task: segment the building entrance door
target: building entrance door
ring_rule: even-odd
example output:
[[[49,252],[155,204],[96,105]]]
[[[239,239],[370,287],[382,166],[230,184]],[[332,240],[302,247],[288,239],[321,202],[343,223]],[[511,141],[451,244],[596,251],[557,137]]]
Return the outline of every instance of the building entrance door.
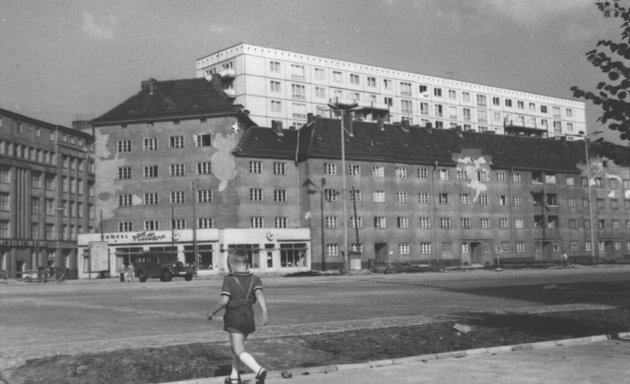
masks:
[[[387,244],[388,243],[375,243],[374,248],[375,246],[375,254],[376,262],[379,263],[385,263],[389,261],[388,259]]]
[[[471,242],[470,244],[471,256],[471,263],[474,264],[482,264],[482,256],[483,250],[482,243],[480,242]]]

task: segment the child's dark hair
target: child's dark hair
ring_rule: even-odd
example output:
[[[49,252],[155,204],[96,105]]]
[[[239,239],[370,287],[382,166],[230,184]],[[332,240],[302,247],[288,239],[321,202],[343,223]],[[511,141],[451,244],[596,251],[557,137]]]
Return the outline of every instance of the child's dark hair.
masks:
[[[231,264],[247,264],[249,263],[249,259],[246,251],[242,249],[237,249],[232,251],[231,251],[229,255],[228,256],[228,263]]]

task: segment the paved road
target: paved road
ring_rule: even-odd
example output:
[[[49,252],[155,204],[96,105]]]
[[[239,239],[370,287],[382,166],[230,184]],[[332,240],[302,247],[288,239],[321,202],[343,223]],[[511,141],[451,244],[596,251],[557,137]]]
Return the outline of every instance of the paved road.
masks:
[[[267,277],[263,279],[271,313],[271,324],[255,333],[256,337],[268,337],[314,333],[364,327],[416,324],[458,312],[508,310],[513,311],[542,311],[577,308],[603,308],[630,304],[630,267],[610,267],[492,272],[486,271],[434,273],[398,275],[332,276],[309,278]],[[58,353],[112,350],[127,347],[142,347],[225,340],[221,320],[210,323],[204,318],[207,308],[215,302],[220,292],[221,278],[205,280],[137,283],[122,284],[114,280],[72,281],[61,284],[11,283],[0,286],[0,332],[2,339],[0,350],[0,369],[17,363],[26,358]],[[628,287],[609,289],[608,282],[625,282]],[[544,291],[541,287],[556,283],[560,289]]]

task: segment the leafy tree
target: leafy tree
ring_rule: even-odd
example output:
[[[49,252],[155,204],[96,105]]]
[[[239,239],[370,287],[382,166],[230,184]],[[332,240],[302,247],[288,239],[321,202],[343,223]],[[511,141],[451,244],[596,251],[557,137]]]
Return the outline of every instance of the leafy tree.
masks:
[[[609,129],[619,131],[621,139],[630,141],[630,71],[628,59],[630,59],[630,7],[624,5],[628,0],[614,0],[610,1],[596,1],[596,6],[602,12],[604,17],[622,19],[620,41],[606,40],[599,40],[596,48],[586,53],[587,60],[594,66],[600,69],[607,77],[607,81],[599,82],[595,91],[585,91],[575,86],[571,87],[574,97],[592,101],[596,105],[601,107],[603,114],[596,120],[608,125]]]

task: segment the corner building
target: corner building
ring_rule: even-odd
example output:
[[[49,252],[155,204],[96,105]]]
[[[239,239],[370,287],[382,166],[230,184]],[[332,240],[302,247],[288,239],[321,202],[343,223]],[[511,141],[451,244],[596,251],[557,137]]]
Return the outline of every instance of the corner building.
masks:
[[[285,127],[299,128],[305,124],[309,113],[331,118],[331,113],[327,105],[330,100],[343,99],[357,103],[356,115],[367,121],[375,121],[380,117],[392,122],[406,120],[412,124],[431,125],[436,128],[453,128],[458,126],[467,131],[545,137],[566,136],[570,140],[581,131],[586,132],[585,115],[585,104],[578,101],[443,78],[335,59],[241,43],[196,59],[196,76],[209,79],[220,74],[221,87],[230,98],[250,111],[252,119],[262,126],[270,126],[273,119],[282,122]]]
[[[291,213],[297,211],[296,167],[276,146],[273,152],[274,162],[249,164],[234,156],[244,132],[257,127],[240,106],[233,104],[217,86],[215,76],[214,83],[202,78],[161,81],[151,79],[142,82],[138,93],[91,122],[95,131],[97,167],[96,202],[100,216],[99,231],[79,238],[81,251],[91,255],[92,274],[107,272],[114,275],[121,264],[127,264],[143,253],[175,253],[181,262],[198,266],[198,274],[212,274],[227,270],[226,252],[233,247],[247,249],[254,270],[275,270],[281,267],[288,271],[310,270],[308,228],[301,228]],[[270,179],[277,183],[276,204],[268,187]],[[267,169],[279,169],[275,176],[267,176]],[[105,247],[106,252],[98,252],[98,246]],[[295,146],[288,150],[294,154]]]

